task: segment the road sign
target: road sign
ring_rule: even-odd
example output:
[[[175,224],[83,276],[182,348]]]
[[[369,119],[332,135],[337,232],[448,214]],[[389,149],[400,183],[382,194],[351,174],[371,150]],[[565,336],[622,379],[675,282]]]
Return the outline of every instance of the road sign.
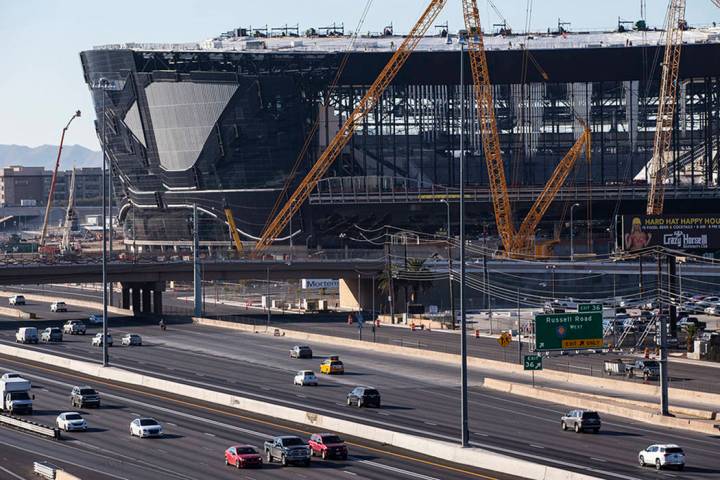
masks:
[[[543,369],[542,362],[542,357],[539,355],[524,355],[524,370],[530,370],[534,371]]]
[[[602,304],[579,304],[578,307],[578,312],[581,313],[598,312],[602,313],[603,309],[603,308]]]
[[[586,313],[535,314],[536,351],[600,348],[604,345],[603,336],[602,313],[598,312]]]
[[[512,338],[511,334],[507,332],[503,332],[497,340],[499,344],[503,347],[507,347],[511,342]]]

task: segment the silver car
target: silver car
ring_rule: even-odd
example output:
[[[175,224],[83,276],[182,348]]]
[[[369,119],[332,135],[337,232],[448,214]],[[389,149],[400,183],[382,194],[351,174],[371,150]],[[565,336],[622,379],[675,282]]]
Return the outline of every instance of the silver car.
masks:
[[[136,334],[125,334],[121,340],[121,345],[126,346],[141,346],[142,344],[142,339],[140,335]]]

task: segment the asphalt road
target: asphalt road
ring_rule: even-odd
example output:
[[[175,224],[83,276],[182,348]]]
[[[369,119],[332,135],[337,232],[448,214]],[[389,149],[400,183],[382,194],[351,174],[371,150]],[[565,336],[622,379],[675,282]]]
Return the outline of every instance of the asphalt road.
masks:
[[[49,461],[84,479],[233,479],[237,478],[260,479],[335,479],[339,478],[396,479],[511,479],[515,477],[474,469],[348,437],[350,457],[347,461],[325,461],[314,458],[310,467],[283,467],[276,463],[264,465],[263,470],[240,471],[224,465],[223,452],[229,446],[235,444],[251,444],[262,448],[262,441],[276,435],[297,435],[307,438],[310,434],[310,427],[281,422],[187,399],[77,376],[44,365],[26,364],[0,356],[0,370],[19,371],[32,382],[35,399],[33,421],[51,425],[60,412],[77,410],[69,406],[69,392],[72,385],[89,383],[101,392],[103,403],[100,409],[90,408],[79,410],[89,424],[88,432],[62,432],[62,439],[57,441],[10,429],[0,427],[0,459],[4,459],[0,469],[0,478],[31,478],[32,461]],[[164,426],[165,435],[158,439],[141,439],[129,436],[129,422],[139,416],[152,416]]]
[[[144,346],[137,348],[114,347],[110,349],[111,362],[116,366],[191,384],[336,416],[363,423],[454,442],[458,436],[459,386],[457,369],[451,366],[340,347],[331,349],[316,346],[313,360],[291,360],[287,353],[293,344],[291,340],[187,324],[170,326],[166,332],[160,332],[156,325],[122,326],[133,319],[111,319],[111,330],[118,339],[123,332],[131,331],[143,335]],[[719,440],[712,437],[646,425],[604,415],[605,425],[600,435],[579,435],[560,432],[559,417],[569,406],[533,401],[481,389],[484,372],[470,371],[470,427],[474,444],[518,457],[608,478],[661,478],[678,474],[641,469],[634,464],[637,452],[651,443],[662,442],[678,443],[688,451],[688,466],[681,478],[717,478],[720,473],[720,460],[715,453]],[[292,375],[299,369],[318,369],[321,357],[338,353],[346,364],[347,372],[344,376],[322,377],[320,387],[292,387]],[[66,337],[61,344],[29,346],[80,359],[100,359],[100,350],[89,345],[94,328],[84,337]],[[345,406],[345,396],[354,385],[376,386],[383,396],[383,409],[356,409]],[[0,322],[0,342],[11,343],[17,321]],[[82,319],[89,312],[68,312]],[[30,304],[29,308],[46,308]]]

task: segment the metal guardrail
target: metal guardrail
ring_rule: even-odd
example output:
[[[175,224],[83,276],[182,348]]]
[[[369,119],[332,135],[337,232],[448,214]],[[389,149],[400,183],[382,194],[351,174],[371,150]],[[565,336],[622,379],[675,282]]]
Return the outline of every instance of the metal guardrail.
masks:
[[[0,424],[17,428],[23,430],[28,431],[56,439],[60,439],[60,430],[57,428],[48,426],[19,418],[4,414],[0,414]]]
[[[33,472],[38,475],[47,479],[55,480],[58,469],[57,466],[48,462],[43,461],[41,462],[33,462]]]

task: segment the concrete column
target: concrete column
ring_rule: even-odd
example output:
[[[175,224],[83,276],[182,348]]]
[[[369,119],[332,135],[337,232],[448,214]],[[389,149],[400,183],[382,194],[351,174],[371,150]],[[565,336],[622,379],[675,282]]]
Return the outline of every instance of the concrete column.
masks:
[[[147,286],[143,286],[142,290],[142,313],[146,314],[152,312],[151,303],[151,289]]]
[[[141,302],[140,287],[136,284],[132,286],[131,296],[132,300],[132,309],[135,315],[141,314]]]
[[[129,309],[130,307],[130,287],[123,284],[122,287],[122,308],[125,309]]]
[[[157,289],[152,290],[153,296],[153,313],[157,315],[161,315],[163,313],[162,304],[162,291]]]
[[[372,278],[361,278],[359,283],[356,275],[352,277],[344,278],[339,278],[339,299],[340,307],[353,310],[361,309],[371,311],[373,294],[372,289]],[[380,294],[376,293],[376,309],[379,309],[381,299]],[[375,282],[376,288],[378,282]]]

